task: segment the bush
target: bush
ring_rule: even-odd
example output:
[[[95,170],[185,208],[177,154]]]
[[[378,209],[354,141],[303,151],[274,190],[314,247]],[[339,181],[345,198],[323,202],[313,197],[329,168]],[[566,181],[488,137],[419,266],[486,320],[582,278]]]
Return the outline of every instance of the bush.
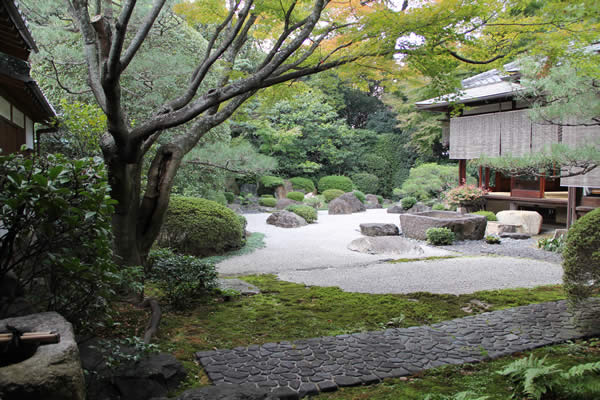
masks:
[[[179,253],[200,256],[206,256],[223,253],[229,250],[240,248],[243,244],[243,228],[238,217],[232,210],[213,201],[197,198],[172,196],[170,202],[169,207],[166,213],[165,218],[158,241],[159,246],[168,247]]]
[[[361,173],[357,173],[352,176],[352,181],[358,190],[367,193],[377,193],[379,189],[379,179],[377,176],[370,173],[363,172]]]
[[[310,206],[306,205],[290,205],[285,209],[296,214],[300,216],[305,219],[307,223],[312,223],[316,221],[318,217],[318,214],[316,209]]]
[[[316,209],[318,209],[322,207],[324,202],[324,199],[322,195],[318,196],[310,197],[305,197],[304,202],[305,204],[310,206]]]
[[[537,247],[547,251],[556,252],[563,252],[566,240],[564,236],[560,236],[554,239],[550,238],[543,238],[539,239],[537,243]]]
[[[460,185],[449,190],[445,195],[446,200],[450,205],[461,206],[478,206],[482,205],[485,200],[483,196],[488,193],[487,191],[474,185]]]
[[[578,302],[588,297],[600,287],[600,208],[597,208],[576,221],[569,229],[563,254],[563,267],[564,271],[563,280],[565,284],[565,289],[570,300]]]
[[[296,201],[302,202],[304,199],[304,194],[300,192],[290,192],[285,196],[289,199]]]
[[[498,236],[492,235],[488,235],[484,237],[484,240],[489,244],[500,244],[501,242],[500,238]]]
[[[437,210],[442,211],[446,210],[446,207],[442,204],[438,203],[434,203],[432,207],[432,210]]]
[[[189,307],[197,298],[213,289],[217,286],[217,273],[213,264],[206,263],[197,258],[192,256],[175,254],[170,249],[158,249],[150,252],[148,259],[151,269],[150,279],[154,281],[163,292],[168,303],[176,309],[184,309]]]
[[[488,222],[489,221],[497,221],[497,217],[496,216],[493,212],[489,211],[485,211],[481,210],[483,211],[477,211],[472,213],[472,214],[485,216]]]
[[[403,196],[403,194],[402,189],[398,188],[394,188],[392,191],[392,200],[397,201],[399,201]]]
[[[342,190],[344,193],[353,191],[353,184],[351,179],[345,176],[333,175],[329,176],[326,176],[320,179],[318,183],[318,187],[320,192],[322,193],[327,190],[332,189],[337,189]]]
[[[384,200],[383,196],[379,195],[377,195],[378,202],[381,206],[382,204],[383,206]]]
[[[79,328],[91,328],[95,322],[105,317],[116,290],[121,288],[124,283],[130,284],[130,277],[141,274],[141,268],[117,268],[112,262],[112,244],[111,221],[116,201],[110,199],[107,177],[102,160],[98,158],[70,160],[61,155],[49,155],[45,157],[25,157],[15,154],[0,157],[0,219],[3,231],[0,235],[0,282],[9,272],[16,275],[28,301],[36,307],[35,311],[58,311]],[[3,300],[0,304],[0,315],[6,304]],[[0,292],[0,298],[6,293]]]
[[[262,197],[259,199],[259,203],[261,206],[268,207],[275,207],[277,202],[278,201],[274,198],[270,198]]]
[[[417,203],[417,199],[413,197],[406,197],[401,200],[401,204],[404,209],[407,210],[411,208]]]
[[[366,195],[362,192],[358,190],[354,190],[353,193],[357,198],[358,199],[363,203],[366,201]]]
[[[270,189],[273,189],[284,184],[284,180],[282,178],[274,176],[262,176],[259,181],[262,187]]]
[[[230,204],[234,202],[235,200],[235,194],[231,192],[226,191],[225,193],[224,191],[224,195],[228,204]]]
[[[458,180],[458,169],[457,165],[440,165],[433,163],[427,163],[411,169],[409,177],[402,185],[402,194],[405,196],[411,196],[416,198],[420,201],[431,199],[436,199],[441,197],[442,193],[455,186]]]
[[[275,196],[271,194],[263,194],[259,197],[264,198],[273,198],[274,200]]]
[[[300,177],[294,177],[289,180],[292,184],[293,189],[299,190],[303,190],[306,193],[314,192],[315,188],[315,186],[312,180],[308,178]]]
[[[449,245],[453,243],[455,239],[454,232],[447,228],[430,228],[426,230],[426,235],[428,243],[435,245]]]
[[[331,201],[338,197],[339,197],[345,193],[344,191],[336,189],[327,189],[329,190],[325,190],[322,194],[324,197],[325,201],[329,203]]]

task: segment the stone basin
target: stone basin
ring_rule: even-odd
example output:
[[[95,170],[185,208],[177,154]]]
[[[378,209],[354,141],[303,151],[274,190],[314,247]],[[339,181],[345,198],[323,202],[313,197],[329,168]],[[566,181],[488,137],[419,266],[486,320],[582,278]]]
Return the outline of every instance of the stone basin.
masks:
[[[438,228],[444,227],[452,230],[455,234],[456,240],[481,240],[485,232],[487,221],[484,216],[472,214],[463,214],[451,211],[428,211],[412,214],[400,214],[400,221],[401,229],[405,237],[421,240],[426,240],[426,230],[433,227]]]

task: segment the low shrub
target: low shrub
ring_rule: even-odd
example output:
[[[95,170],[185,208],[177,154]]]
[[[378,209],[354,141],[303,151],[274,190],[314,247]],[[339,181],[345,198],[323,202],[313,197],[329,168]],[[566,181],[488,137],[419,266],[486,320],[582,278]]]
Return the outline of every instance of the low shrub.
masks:
[[[296,214],[300,216],[305,219],[307,223],[312,223],[316,221],[318,217],[318,214],[316,209],[310,206],[306,205],[290,205],[285,209]]]
[[[566,240],[564,236],[560,236],[554,239],[550,238],[543,238],[539,239],[537,243],[537,247],[547,251],[556,252],[562,252],[564,249]]]
[[[395,201],[399,201],[403,196],[403,194],[402,189],[398,188],[394,188],[392,191],[392,200]]]
[[[314,197],[305,197],[304,202],[305,204],[317,209],[321,208],[323,206],[324,200],[322,196],[316,196]]]
[[[488,193],[487,191],[474,185],[462,185],[455,187],[446,192],[445,197],[448,203],[452,205],[461,206],[478,206],[482,204],[485,200],[483,196]]]
[[[455,186],[458,178],[458,169],[457,165],[440,165],[433,163],[425,163],[410,169],[409,177],[402,183],[402,195],[414,197],[420,201],[424,201],[430,199],[437,199],[441,197],[442,193]]]
[[[197,256],[207,256],[222,253],[231,250],[240,248],[243,244],[243,227],[237,215],[230,209],[213,201],[197,198],[172,196],[158,240],[158,245],[162,247],[168,247],[179,253]]]
[[[578,302],[592,295],[600,287],[600,208],[597,208],[576,221],[569,229],[563,253],[563,266],[564,272],[563,279],[568,297],[573,301]]]
[[[449,245],[453,243],[455,239],[454,232],[447,228],[429,228],[426,232],[427,242],[434,245]]]
[[[305,193],[314,192],[315,188],[314,182],[311,179],[302,177],[294,177],[289,180],[292,184],[293,189],[298,190],[303,190]]]
[[[284,184],[284,180],[282,178],[274,176],[262,176],[259,181],[262,187],[270,189],[273,189]]]
[[[304,199],[304,194],[300,192],[290,192],[285,196],[289,199],[296,201],[302,202]]]
[[[498,236],[492,235],[488,235],[484,237],[484,240],[489,244],[500,244],[501,242],[500,238]]]
[[[230,192],[226,191],[228,192],[224,192],[224,195],[228,204],[230,204],[234,202],[236,197],[234,193]]]
[[[331,175],[323,177],[319,180],[318,185],[319,192],[323,193],[327,190],[332,189],[337,189],[342,190],[344,193],[353,191],[353,183],[351,179],[345,176],[335,175]]]
[[[277,202],[278,201],[274,198],[268,198],[262,197],[259,199],[259,203],[261,206],[268,207],[275,207]]]
[[[264,198],[275,198],[275,196],[271,194],[263,194],[259,197]]]
[[[401,200],[401,206],[406,210],[410,209],[411,208],[417,203],[417,199],[414,197],[406,197]]]
[[[338,197],[339,197],[345,193],[344,191],[336,189],[327,189],[329,190],[325,190],[322,194],[324,197],[325,201],[329,203],[331,201]]]
[[[497,218],[494,212],[488,211],[480,210],[482,211],[477,211],[472,213],[472,214],[481,215],[486,217],[487,221],[497,221]]]
[[[379,188],[379,178],[375,175],[370,173],[363,172],[352,175],[352,181],[358,190],[368,193],[376,193]]]
[[[353,191],[354,195],[363,203],[365,203],[366,199],[366,195],[362,192],[358,190],[354,190],[356,191]]]
[[[197,258],[192,256],[176,254],[169,249],[164,248],[151,251],[147,260],[151,266],[150,279],[155,282],[159,289],[163,290],[166,301],[173,307],[177,309],[184,309],[189,307],[198,297],[208,293],[211,290],[217,287],[217,273],[214,265],[209,263],[204,262]]]
[[[446,208],[443,204],[439,203],[434,203],[432,207],[432,210],[437,210],[442,211],[446,210]]]
[[[377,195],[378,202],[381,206],[382,204],[383,206],[384,200],[383,196],[379,195]]]

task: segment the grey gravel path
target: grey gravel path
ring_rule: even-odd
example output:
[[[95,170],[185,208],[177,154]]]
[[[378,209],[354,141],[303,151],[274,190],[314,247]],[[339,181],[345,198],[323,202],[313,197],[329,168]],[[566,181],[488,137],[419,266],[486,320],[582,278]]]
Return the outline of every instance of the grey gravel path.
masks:
[[[559,253],[547,251],[536,247],[537,240],[533,238],[529,239],[521,240],[506,238],[501,238],[501,244],[497,245],[488,244],[483,241],[462,241],[456,242],[452,245],[448,246],[440,246],[440,248],[465,254],[474,254],[481,255],[490,254],[532,259],[546,261],[558,264],[562,263],[562,255]]]
[[[564,301],[537,304],[486,313],[427,326],[412,327],[277,343],[240,347],[230,350],[201,351],[195,354],[214,384],[252,384],[258,387],[271,389],[273,393],[289,399],[334,390],[340,387],[375,383],[385,378],[410,375],[422,370],[449,364],[458,364],[481,361],[488,358],[494,358],[542,346],[600,334],[600,326],[597,322],[600,312],[600,299],[593,299],[581,310],[572,314]]]

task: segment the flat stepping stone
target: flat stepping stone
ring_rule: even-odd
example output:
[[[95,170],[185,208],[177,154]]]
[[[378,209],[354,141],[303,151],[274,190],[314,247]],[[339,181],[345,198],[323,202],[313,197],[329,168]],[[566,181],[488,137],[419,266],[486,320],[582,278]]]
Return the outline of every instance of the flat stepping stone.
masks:
[[[454,254],[452,252],[445,250],[422,244],[413,240],[398,236],[368,236],[358,238],[352,241],[347,247],[350,250],[362,253],[377,255],[386,255],[395,256],[403,258],[419,258],[433,256],[442,256]]]
[[[375,383],[386,378],[408,376],[424,370],[445,365],[478,362],[557,343],[599,335],[600,329],[597,319],[600,308],[600,299],[592,299],[573,313],[569,310],[566,301],[549,302],[484,313],[431,325],[308,339],[289,342],[269,343],[236,348],[232,350],[212,350],[195,353],[197,358],[215,385],[252,384],[275,393],[284,392],[295,392],[300,397],[334,390],[341,387]]]
[[[218,279],[218,285],[220,289],[236,290],[242,295],[253,295],[261,293],[259,288],[249,283],[239,279],[231,278],[233,279]]]
[[[364,223],[359,225],[361,233],[366,236],[396,236],[400,234],[399,229],[395,224],[385,223]]]

